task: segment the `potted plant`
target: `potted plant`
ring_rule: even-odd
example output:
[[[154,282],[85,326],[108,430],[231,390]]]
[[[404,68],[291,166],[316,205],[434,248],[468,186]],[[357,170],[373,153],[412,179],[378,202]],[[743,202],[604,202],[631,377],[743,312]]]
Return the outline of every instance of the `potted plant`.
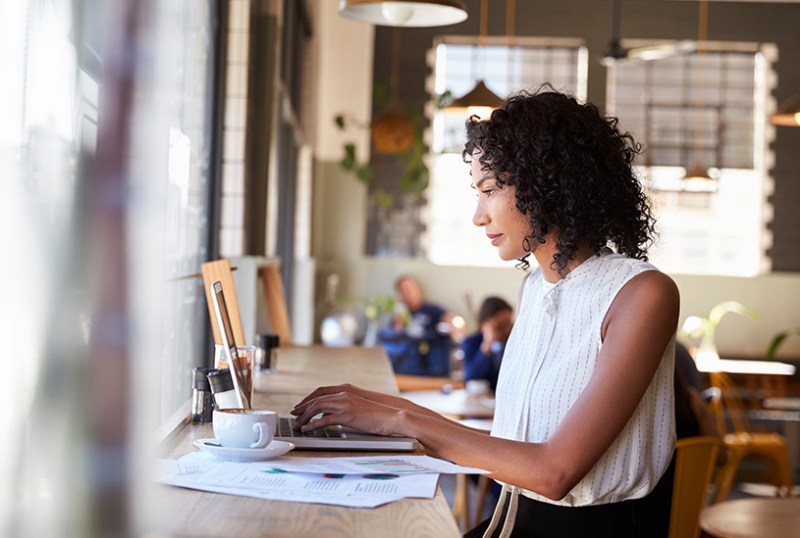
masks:
[[[719,360],[715,340],[716,330],[724,316],[730,312],[754,319],[759,315],[757,311],[736,301],[724,301],[714,306],[710,311],[707,317],[689,316],[684,322],[680,331],[681,336],[698,342],[694,356],[696,364],[704,366]]]

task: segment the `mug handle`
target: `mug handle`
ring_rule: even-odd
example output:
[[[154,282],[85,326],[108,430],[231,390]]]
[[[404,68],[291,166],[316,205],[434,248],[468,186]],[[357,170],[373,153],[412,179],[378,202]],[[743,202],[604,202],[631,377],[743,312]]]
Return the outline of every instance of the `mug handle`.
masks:
[[[253,431],[259,434],[258,440],[254,443],[250,444],[250,448],[263,448],[267,446],[271,440],[270,437],[271,437],[268,424],[260,422],[253,425]]]

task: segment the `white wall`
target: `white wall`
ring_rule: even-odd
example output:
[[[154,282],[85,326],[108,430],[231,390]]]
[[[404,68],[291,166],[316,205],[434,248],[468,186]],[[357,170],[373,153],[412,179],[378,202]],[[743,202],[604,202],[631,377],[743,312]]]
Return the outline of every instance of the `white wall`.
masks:
[[[333,116],[347,110],[359,118],[367,119],[370,109],[372,81],[371,76],[373,33],[370,26],[352,22],[337,16],[335,2],[324,2],[320,24],[321,40],[319,126],[315,166],[314,253],[322,277],[331,272],[340,273],[343,287],[341,296],[365,296],[392,293],[394,278],[403,273],[413,273],[420,279],[427,297],[463,314],[469,314],[463,294],[469,293],[476,308],[487,294],[498,294],[514,302],[522,273],[512,267],[496,269],[436,266],[424,259],[378,258],[363,257],[367,207],[365,188],[353,178],[341,171],[335,163],[341,158],[342,136],[333,126]],[[681,322],[689,315],[707,315],[711,307],[724,300],[737,300],[759,311],[761,316],[755,322],[735,315],[727,316],[718,329],[718,346],[722,355],[741,356],[757,356],[762,354],[773,335],[780,330],[800,327],[800,273],[794,274],[776,274],[754,278],[707,277],[674,275],[682,295]],[[800,357],[800,335],[787,340],[779,355]],[[365,148],[368,140],[365,135],[358,143]]]

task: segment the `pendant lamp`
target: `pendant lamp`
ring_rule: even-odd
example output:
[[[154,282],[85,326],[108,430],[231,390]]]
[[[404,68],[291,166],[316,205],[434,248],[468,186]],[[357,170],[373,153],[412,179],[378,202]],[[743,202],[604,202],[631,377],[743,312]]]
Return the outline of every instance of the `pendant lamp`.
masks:
[[[448,105],[444,107],[444,111],[449,114],[454,114],[469,116],[476,115],[482,118],[486,118],[490,115],[492,110],[502,105],[504,100],[489,89],[486,85],[483,79],[479,79],[474,88],[464,95],[454,100]],[[479,43],[480,61],[482,64],[484,60],[482,55],[485,44],[488,22],[488,0],[481,0],[480,9],[480,26]]]
[[[344,17],[361,22],[383,26],[418,27],[432,27],[456,24],[466,20],[468,16],[465,5],[459,0],[395,0],[391,1],[373,0],[340,0],[339,7],[339,13]]]
[[[800,126],[800,93],[797,93],[782,103],[775,114],[771,116],[770,121],[773,125],[788,126],[796,127]]]
[[[700,151],[700,141],[702,129],[702,121],[701,110],[703,106],[702,95],[704,87],[703,80],[703,65],[698,65],[696,107],[695,120],[695,135],[693,157],[691,165],[686,169],[686,173],[682,179],[683,191],[715,192],[718,187],[716,179],[710,176],[707,168],[703,166]],[[699,0],[697,55],[698,64],[703,60],[706,46],[708,22],[708,11],[707,0]]]

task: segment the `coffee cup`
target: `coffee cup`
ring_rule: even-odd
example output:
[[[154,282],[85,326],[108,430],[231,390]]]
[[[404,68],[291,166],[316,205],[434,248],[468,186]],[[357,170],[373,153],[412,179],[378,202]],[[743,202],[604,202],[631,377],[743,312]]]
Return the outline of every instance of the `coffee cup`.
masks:
[[[217,409],[213,411],[212,423],[214,434],[220,445],[227,448],[264,448],[272,442],[277,425],[277,413],[273,411],[253,409],[240,409]]]

